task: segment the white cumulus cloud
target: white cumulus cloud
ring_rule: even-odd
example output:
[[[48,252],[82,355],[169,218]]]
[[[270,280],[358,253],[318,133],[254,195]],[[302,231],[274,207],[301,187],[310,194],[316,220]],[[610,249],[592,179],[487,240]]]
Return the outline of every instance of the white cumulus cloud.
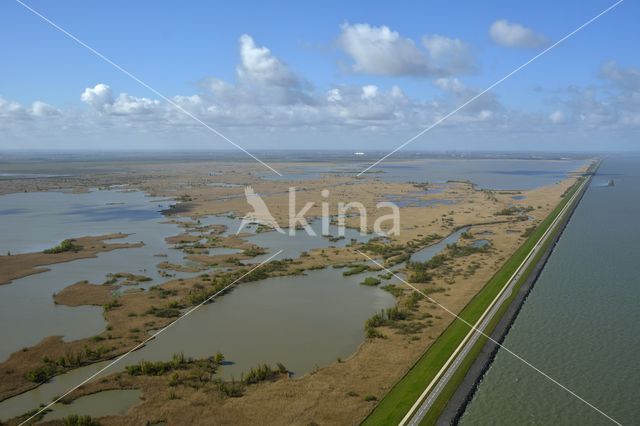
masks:
[[[286,65],[273,55],[267,47],[258,47],[251,36],[245,34],[240,37],[240,54],[241,62],[236,69],[240,80],[248,82],[269,85],[288,87],[298,85],[300,82],[296,75],[290,71]]]
[[[537,33],[533,30],[520,24],[510,22],[504,19],[493,22],[489,29],[489,34],[492,40],[498,44],[506,47],[517,48],[538,48],[548,44],[548,40],[544,35]]]
[[[344,24],[341,29],[341,33],[338,40],[340,46],[353,60],[352,68],[355,72],[375,75],[398,76],[402,75],[419,76],[445,76],[472,71],[475,67],[473,56],[468,46],[460,40],[438,35],[425,36],[422,40],[423,48],[419,47],[413,40],[402,36],[397,32],[384,25],[378,27],[367,24]]]
[[[108,85],[102,83],[98,83],[92,88],[86,88],[81,95],[81,100],[96,109],[100,111],[105,111],[106,106],[113,104],[113,97],[111,89]]]

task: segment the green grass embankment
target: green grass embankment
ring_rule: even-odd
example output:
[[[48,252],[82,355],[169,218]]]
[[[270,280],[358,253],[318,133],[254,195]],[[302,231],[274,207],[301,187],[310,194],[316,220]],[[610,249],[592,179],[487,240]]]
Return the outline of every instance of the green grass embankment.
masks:
[[[463,322],[454,320],[449,326],[428,349],[407,373],[389,392],[363,422],[363,425],[398,424],[409,410],[423,391],[426,384],[432,380],[469,331],[469,326]],[[526,240],[495,274],[472,300],[464,307],[459,316],[469,323],[474,324],[505,285],[509,279],[583,182],[584,178],[580,178],[571,188],[556,207],[529,236]],[[437,413],[433,418],[429,412],[428,417],[432,423],[442,410],[469,368],[487,338],[482,336],[474,347],[471,354],[456,373],[443,393],[430,412]],[[489,324],[487,335],[493,329],[535,263],[535,258],[527,270],[521,277],[509,300],[501,307],[499,312]],[[548,238],[545,243],[552,240]]]

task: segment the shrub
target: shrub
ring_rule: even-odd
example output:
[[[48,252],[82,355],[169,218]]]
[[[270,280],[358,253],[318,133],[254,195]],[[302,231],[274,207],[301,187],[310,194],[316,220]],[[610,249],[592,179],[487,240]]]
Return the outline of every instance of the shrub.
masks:
[[[244,377],[244,382],[247,384],[252,384],[268,380],[275,378],[279,371],[273,370],[268,364],[263,364],[251,369],[248,372]]]
[[[25,374],[25,378],[30,381],[36,383],[44,383],[48,381],[55,373],[55,368],[51,365],[47,364],[47,365],[39,367],[29,371]]]
[[[431,274],[425,271],[414,271],[409,277],[409,282],[414,283],[426,283],[431,282],[432,278]]]
[[[243,252],[243,254],[250,257],[254,257],[260,255],[266,254],[266,250],[263,248],[254,246],[246,249]]]
[[[395,297],[397,298],[398,297],[403,293],[403,289],[393,284],[383,286],[380,288],[390,293]]]
[[[356,265],[351,265],[349,270],[343,272],[343,276],[349,276],[361,273],[369,269],[368,265],[364,264],[354,264]]]
[[[48,254],[55,254],[72,251],[77,253],[82,247],[73,243],[76,240],[69,239],[65,239],[67,240],[62,241],[59,245],[49,249],[44,250],[43,253]]]
[[[113,300],[103,305],[104,310],[105,312],[109,311],[114,308],[122,306],[122,304],[116,299]]]
[[[374,277],[367,277],[359,284],[369,286],[375,286],[379,285],[381,281],[378,279]]]
[[[369,338],[385,338],[385,336],[380,332],[373,327],[366,327],[366,337]]]

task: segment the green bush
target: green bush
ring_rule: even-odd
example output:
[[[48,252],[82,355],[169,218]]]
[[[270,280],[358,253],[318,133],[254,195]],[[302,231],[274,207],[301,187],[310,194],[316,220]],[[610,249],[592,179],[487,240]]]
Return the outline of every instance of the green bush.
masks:
[[[75,240],[71,239],[67,239],[62,241],[59,245],[49,249],[44,250],[43,253],[48,254],[55,254],[67,252],[71,251],[76,252],[80,251],[82,247],[73,243]]]
[[[369,286],[375,286],[379,285],[381,281],[378,279],[374,277],[367,277],[359,284]]]
[[[39,367],[29,371],[25,374],[25,378],[30,381],[36,383],[44,383],[48,381],[55,373],[55,367],[51,365],[47,364],[47,365]]]

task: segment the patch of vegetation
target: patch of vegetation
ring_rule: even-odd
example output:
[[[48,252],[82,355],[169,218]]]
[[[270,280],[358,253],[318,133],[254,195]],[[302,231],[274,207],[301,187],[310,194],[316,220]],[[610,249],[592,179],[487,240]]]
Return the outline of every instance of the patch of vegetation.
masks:
[[[396,307],[392,307],[385,310],[382,310],[371,317],[365,322],[365,333],[367,338],[384,338],[385,336],[376,329],[382,326],[387,326],[393,328],[398,328],[397,322],[405,320],[409,318],[409,313]]]
[[[365,264],[356,264],[352,265],[349,265],[349,270],[343,272],[342,275],[345,276],[349,276],[359,274],[368,270],[369,270],[369,266]]]
[[[74,244],[75,239],[66,239],[56,246],[52,248],[44,250],[43,253],[48,254],[55,254],[67,252],[77,252],[81,250],[82,246]]]
[[[157,308],[152,306],[152,307],[148,309],[145,313],[154,315],[161,318],[174,318],[180,316],[180,310],[176,308],[167,307],[163,308]]]
[[[469,245],[461,246],[455,243],[447,245],[448,252],[451,257],[455,258],[468,256],[477,253],[486,253],[491,247],[490,243],[481,246],[477,246]]]
[[[52,377],[56,374],[57,369],[56,369],[55,365],[49,363],[45,363],[45,365],[41,366],[29,371],[25,374],[25,378],[29,381],[35,383],[44,383],[48,381]]]
[[[278,375],[282,374],[283,369],[285,374],[287,371],[283,364],[279,364],[283,367],[281,368],[274,369],[267,364],[262,364],[254,368],[251,368],[243,377],[244,383],[249,384],[253,384],[269,380],[275,379]]]
[[[533,225],[529,227],[528,227],[523,231],[521,235],[524,237],[528,237],[535,231],[536,227],[537,226]]]
[[[495,213],[495,215],[502,216],[510,216],[522,214],[533,210],[535,209],[531,206],[524,207],[520,206],[512,206],[505,208]]]
[[[400,287],[393,284],[389,284],[381,287],[380,288],[391,293],[394,297],[398,297],[403,294],[403,289]]]
[[[105,312],[106,312],[118,307],[121,307],[122,305],[117,299],[113,299],[113,300],[103,305],[103,308]]]
[[[365,332],[366,338],[370,339],[377,338],[382,338],[382,339],[386,338],[386,336],[376,329],[372,327],[366,327]]]
[[[167,290],[157,285],[152,287],[151,286],[150,290],[157,291],[160,298],[165,298],[169,296],[175,296],[179,293],[175,289]]]
[[[270,232],[274,230],[272,227],[267,226],[263,224],[258,224],[256,228],[255,232],[258,233]]]
[[[441,255],[437,255],[433,257],[433,258],[426,262],[407,262],[406,268],[409,272],[408,281],[411,283],[428,283],[432,281],[432,275],[429,271],[430,269],[434,269],[444,263],[444,258],[437,258],[443,261],[431,262],[436,258]]]
[[[221,394],[227,397],[241,397],[244,392],[244,383],[242,382],[233,381],[229,382],[219,381],[218,384],[218,389]]]
[[[415,292],[411,292],[409,296],[404,302],[405,307],[410,310],[414,310],[418,307],[418,302],[424,298],[420,293],[413,291]]]
[[[412,273],[409,277],[409,282],[412,283],[428,283],[432,281],[432,275],[428,272],[425,270],[417,270],[412,272]]]
[[[411,246],[420,247],[429,245],[436,241],[440,240],[444,237],[436,233],[434,233],[429,235],[420,237],[413,240],[407,245]]]
[[[255,257],[259,255],[262,255],[266,253],[265,249],[261,247],[254,246],[249,248],[248,248],[243,251],[243,254],[250,257]]]
[[[399,255],[404,253],[405,247],[401,245],[385,243],[381,238],[373,238],[361,246],[361,250],[367,252],[383,257],[383,259],[387,259],[391,257]]]
[[[37,422],[43,418],[47,414],[53,410],[51,409],[46,409],[42,411],[38,408],[31,410],[22,415],[18,418],[18,422],[26,422],[28,418],[32,420],[29,421],[34,423]]]
[[[476,261],[472,261],[467,267],[467,268],[464,273],[465,278],[466,278],[474,274],[481,267],[480,263]]]
[[[61,420],[61,424],[64,426],[100,426],[100,422],[87,415],[82,416],[76,415],[69,415]]]
[[[224,358],[219,352],[216,356],[200,360],[194,360],[191,358],[186,358],[183,353],[173,355],[171,360],[166,362],[160,361],[154,362],[141,360],[138,364],[125,367],[127,374],[134,376],[160,376],[176,370],[186,369],[189,366],[193,365],[211,374],[215,374]],[[178,379],[173,375],[171,381],[175,383]]]
[[[380,284],[381,282],[380,280],[374,277],[367,277],[359,284],[367,286],[376,286]]]

